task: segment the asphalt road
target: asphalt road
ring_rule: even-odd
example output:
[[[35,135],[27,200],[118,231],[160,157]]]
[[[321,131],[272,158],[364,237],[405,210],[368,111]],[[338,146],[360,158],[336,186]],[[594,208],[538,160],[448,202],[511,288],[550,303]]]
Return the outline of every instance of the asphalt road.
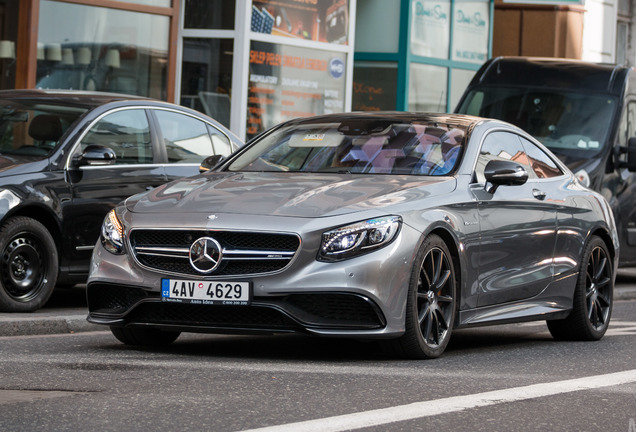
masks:
[[[544,322],[456,331],[445,354],[440,359],[424,361],[400,361],[381,353],[373,343],[294,336],[258,337],[199,335],[182,335],[173,346],[162,350],[134,349],[119,344],[109,332],[83,332],[67,334],[0,337],[0,431],[118,431],[141,430],[164,431],[242,431],[269,427],[268,431],[333,431],[337,430],[400,431],[452,430],[457,431],[636,431],[636,301],[618,301],[615,306],[609,333],[599,342],[556,342],[550,337]]]

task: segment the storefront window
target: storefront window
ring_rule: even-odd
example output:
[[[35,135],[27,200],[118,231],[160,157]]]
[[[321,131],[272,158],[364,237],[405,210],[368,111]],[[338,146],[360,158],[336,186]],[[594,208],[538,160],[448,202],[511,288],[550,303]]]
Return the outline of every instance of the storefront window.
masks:
[[[248,139],[282,121],[294,118],[344,111],[346,54],[293,46],[252,41],[249,58],[250,69],[248,86],[249,90],[248,97],[247,135]]]
[[[353,87],[353,96],[352,111],[367,111],[396,110],[397,85],[398,75],[397,63],[389,62],[355,62],[354,66]]]
[[[313,1],[283,0],[252,0],[251,32],[262,33],[294,38],[347,45],[348,41],[349,15],[349,0]]]
[[[235,15],[235,0],[185,0],[184,28],[189,29],[214,29],[229,30],[234,29]]]
[[[476,72],[475,70],[452,69],[451,74],[450,106],[449,109],[452,110],[456,107],[462,95],[472,79]]]
[[[233,50],[233,39],[213,39],[183,38],[183,47],[182,75],[181,84],[181,105],[187,106],[205,113],[227,127],[230,126],[231,89]]]
[[[40,2],[40,16],[47,19],[39,19],[37,78],[36,87],[107,91],[166,99],[169,25],[169,17],[156,15],[46,0]]]
[[[397,53],[399,49],[400,19],[400,2],[394,2],[383,0],[358,0],[356,12],[355,43],[355,48],[357,52],[370,52]]]
[[[447,68],[436,66],[422,64],[410,63],[409,76],[408,111],[436,112],[447,112],[447,95],[448,73]]]
[[[489,23],[489,17],[490,5],[488,0],[455,0],[452,60],[481,64],[488,59]]]
[[[172,0],[116,0],[119,1],[129,3],[144,5],[162,7],[171,7],[171,4]]]
[[[16,47],[18,31],[18,21],[19,6],[18,2],[12,1],[0,0],[0,89],[11,89],[15,87],[16,69]]]
[[[448,59],[449,53],[450,29],[451,5],[450,0],[412,0],[411,21],[410,44],[411,51],[413,55],[444,59]]]

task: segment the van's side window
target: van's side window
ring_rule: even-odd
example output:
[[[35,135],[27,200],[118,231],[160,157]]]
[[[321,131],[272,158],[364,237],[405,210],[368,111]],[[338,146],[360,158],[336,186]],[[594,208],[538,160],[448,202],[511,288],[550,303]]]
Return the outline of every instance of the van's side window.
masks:
[[[631,101],[627,103],[625,108],[622,114],[619,129],[618,139],[620,147],[626,147],[628,143],[629,138],[636,136],[636,101]]]

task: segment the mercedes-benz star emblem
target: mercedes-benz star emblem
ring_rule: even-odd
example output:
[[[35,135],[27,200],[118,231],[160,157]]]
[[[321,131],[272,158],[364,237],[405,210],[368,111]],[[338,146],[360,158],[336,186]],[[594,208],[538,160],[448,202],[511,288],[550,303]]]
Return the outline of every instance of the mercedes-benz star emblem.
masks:
[[[208,237],[202,237],[195,241],[191,246],[189,252],[189,260],[194,269],[202,273],[211,273],[219,266],[222,255],[222,249],[220,244],[215,239]]]

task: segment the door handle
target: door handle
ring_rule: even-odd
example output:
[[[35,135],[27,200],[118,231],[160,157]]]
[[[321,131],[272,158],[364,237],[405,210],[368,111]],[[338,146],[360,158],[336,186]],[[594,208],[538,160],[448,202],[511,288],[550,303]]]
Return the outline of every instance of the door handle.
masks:
[[[538,189],[533,189],[533,195],[536,199],[540,200],[544,200],[546,197],[547,193]]]

